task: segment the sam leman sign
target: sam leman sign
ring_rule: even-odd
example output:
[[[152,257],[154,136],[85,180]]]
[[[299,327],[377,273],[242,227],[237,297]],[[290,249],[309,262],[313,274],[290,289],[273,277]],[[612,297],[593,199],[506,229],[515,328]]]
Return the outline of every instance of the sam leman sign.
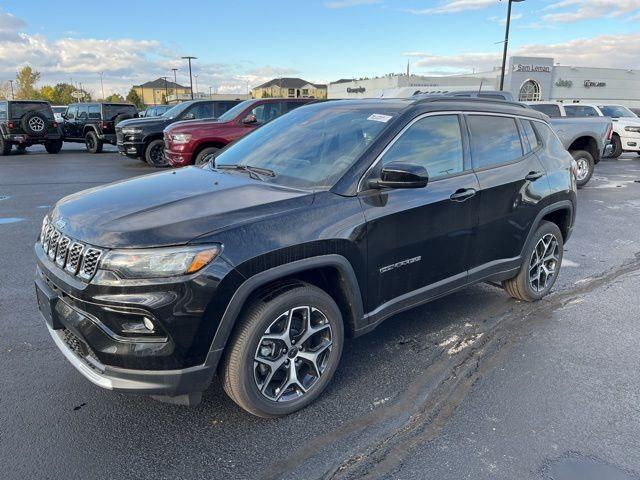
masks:
[[[532,65],[517,64],[513,65],[513,72],[529,72],[550,73],[551,71],[551,67],[542,65]]]

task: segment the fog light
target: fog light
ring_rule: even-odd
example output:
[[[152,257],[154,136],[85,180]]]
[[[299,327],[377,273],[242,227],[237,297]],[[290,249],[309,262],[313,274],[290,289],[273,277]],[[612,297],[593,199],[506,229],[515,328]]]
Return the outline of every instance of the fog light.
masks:
[[[146,328],[150,331],[154,331],[154,325],[152,321],[147,317],[143,317],[143,322]]]

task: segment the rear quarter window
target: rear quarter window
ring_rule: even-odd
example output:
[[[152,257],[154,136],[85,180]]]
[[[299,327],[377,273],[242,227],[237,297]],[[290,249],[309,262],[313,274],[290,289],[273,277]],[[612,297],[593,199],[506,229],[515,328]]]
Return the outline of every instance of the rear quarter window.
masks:
[[[570,168],[572,157],[567,151],[550,126],[542,122],[535,121],[531,122],[539,136],[542,143],[543,147],[538,153],[538,156],[543,163],[547,172],[550,176],[557,175],[562,171]]]
[[[467,115],[467,122],[470,134],[473,166],[478,169],[509,163],[517,160],[523,155],[523,151],[519,133],[516,123],[515,118],[489,115]]]
[[[103,107],[103,120],[112,121],[119,115],[129,115],[133,118],[137,112],[135,106],[131,105],[125,105],[105,104]]]

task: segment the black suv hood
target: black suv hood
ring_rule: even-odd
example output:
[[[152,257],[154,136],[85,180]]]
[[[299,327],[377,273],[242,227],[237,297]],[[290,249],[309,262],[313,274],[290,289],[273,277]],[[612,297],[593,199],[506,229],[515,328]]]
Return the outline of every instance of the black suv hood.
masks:
[[[99,247],[110,248],[134,248],[164,246],[184,244],[202,235],[229,226],[308,205],[313,201],[313,193],[291,189],[252,179],[242,173],[219,172],[195,167],[186,168],[148,175],[82,191],[64,198],[57,203],[51,215],[52,221],[64,220],[62,232],[70,237]]]
[[[145,130],[162,130],[166,126],[170,124],[176,120],[162,117],[151,117],[149,118],[137,118],[125,120],[121,121],[117,126],[118,128],[131,127],[141,127]]]

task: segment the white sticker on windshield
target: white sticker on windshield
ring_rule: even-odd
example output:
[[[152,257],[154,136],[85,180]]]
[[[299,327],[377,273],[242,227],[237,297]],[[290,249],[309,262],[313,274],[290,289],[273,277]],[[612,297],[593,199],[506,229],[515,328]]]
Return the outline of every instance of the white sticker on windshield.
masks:
[[[376,121],[385,123],[389,121],[392,117],[392,116],[380,114],[373,114],[368,117],[368,120]]]

